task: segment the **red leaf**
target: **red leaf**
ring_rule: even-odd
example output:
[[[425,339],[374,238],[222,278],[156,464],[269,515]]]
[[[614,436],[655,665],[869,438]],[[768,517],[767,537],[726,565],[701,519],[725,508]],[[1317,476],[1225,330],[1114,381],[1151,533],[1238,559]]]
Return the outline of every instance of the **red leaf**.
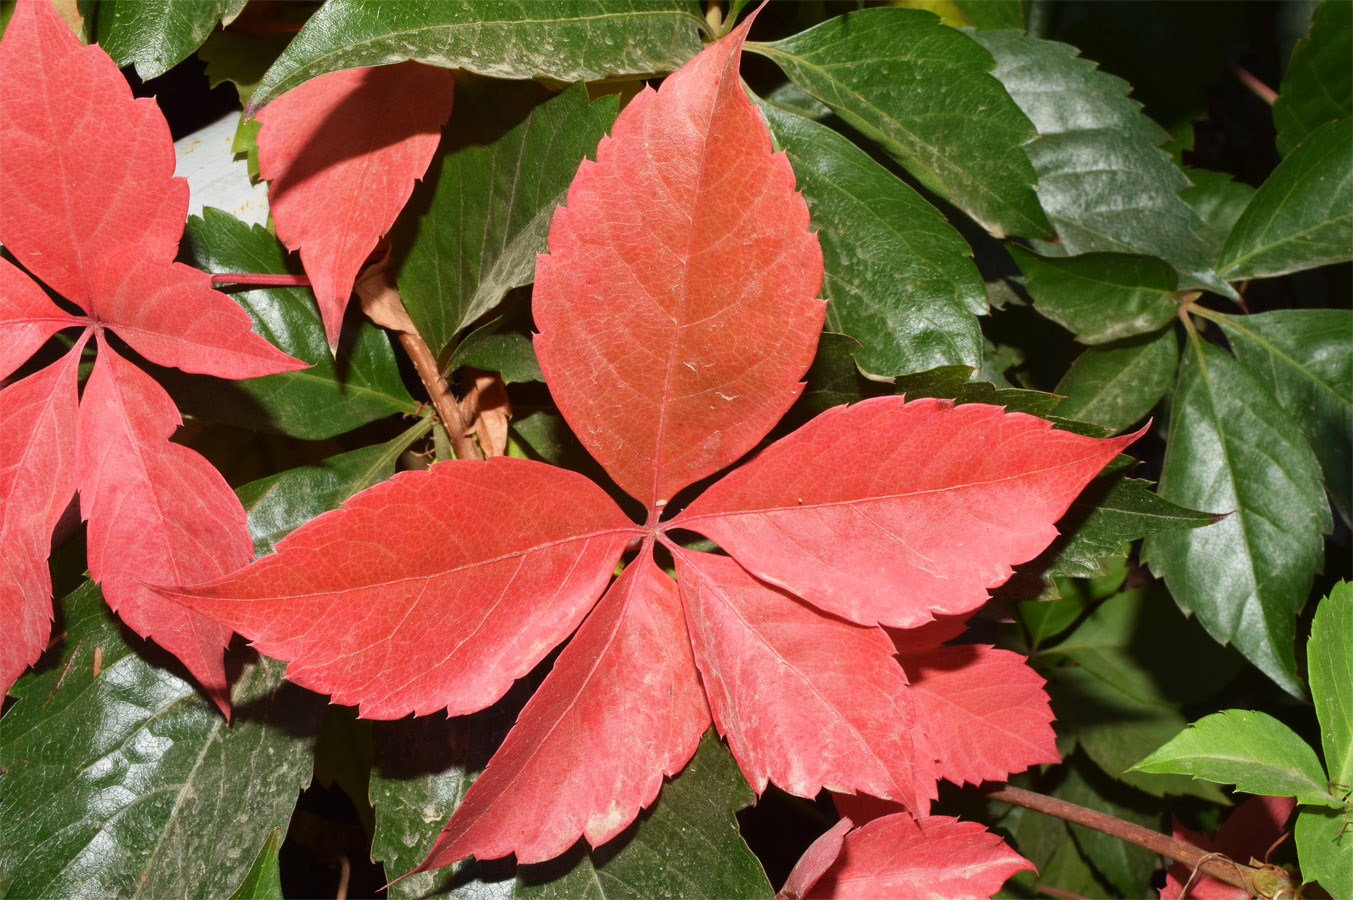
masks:
[[[817,883],[809,897],[830,900],[875,900],[882,897],[942,897],[948,900],[991,897],[1013,873],[1035,867],[1006,846],[1000,837],[986,831],[981,825],[939,815],[917,821],[905,812],[873,820],[847,835],[841,856]]]
[[[830,829],[813,842],[796,863],[788,876],[784,886],[776,896],[776,900],[802,900],[840,855],[846,834],[854,826],[851,818],[842,818]]]
[[[1057,534],[1054,524],[1086,483],[1136,435],[1103,440],[1052,429],[1048,421],[978,403],[955,407],[951,401],[884,397],[826,411],[714,485],[671,522],[710,537],[757,577],[780,586],[830,612],[860,623],[908,627],[924,624],[938,614],[954,615],[972,611],[987,600],[987,589],[1003,584],[1016,564],[1035,557]]]
[[[647,88],[630,102],[598,147],[596,163],[584,160],[550,229],[549,254],[538,258],[533,300],[537,355],[555,401],[574,432],[622,488],[652,509],[662,507],[679,489],[739,459],[767,433],[802,391],[801,378],[813,358],[825,305],[815,298],[822,279],[822,257],[816,236],[808,232],[808,213],[784,154],[772,155],[769,130],[740,87],[737,62],[750,19],[667,78],[657,92]]]
[[[445,461],[425,471],[403,473],[350,499],[343,508],[316,518],[280,541],[275,552],[220,580],[186,590],[161,591],[247,636],[262,653],[290,662],[287,676],[298,684],[333,695],[336,702],[359,705],[363,717],[387,719],[445,709],[449,715],[467,714],[490,705],[575,629],[602,592],[625,543],[639,532],[602,490],[581,475],[523,459],[497,458],[489,461]]]
[[[687,641],[675,584],[655,565],[647,549],[623,572],[557,660],[552,672],[522,711],[517,724],[447,824],[420,871],[445,865],[472,854],[481,860],[515,853],[518,863],[537,863],[563,853],[582,834],[594,847],[614,837],[656,798],[664,775],[677,773],[693,754],[710,717]]]
[[[97,359],[80,404],[77,444],[81,513],[88,523],[88,566],[110,606],[134,632],[152,639],[179,658],[225,712],[230,706],[222,655],[231,635],[230,630],[148,590],[144,584],[207,580],[245,564],[254,556],[243,507],[220,474],[201,456],[168,440],[181,420],[169,396],[150,377],[120,357],[100,336]]]
[[[822,789],[852,793],[859,791],[905,803],[912,810],[924,812],[935,795],[935,777],[929,750],[918,754],[912,740],[916,725],[902,669],[893,657],[892,643],[881,629],[858,626],[825,615],[781,591],[757,581],[728,558],[678,549],[674,553],[693,646],[715,720],[754,791],[764,792],[768,779],[787,792],[812,799]]]
[[[64,328],[86,324],[86,320],[69,314],[57,307],[33,280],[7,260],[0,258],[0,381],[8,377],[53,335]]]
[[[910,683],[919,728],[927,735],[939,759],[939,775],[957,784],[1002,780],[1033,765],[1060,761],[1051,724],[1053,716],[1043,679],[1018,654],[984,645],[939,646],[927,651],[901,655],[900,660]]]
[[[35,662],[46,645],[52,616],[50,575],[47,564],[52,530],[76,491],[74,423],[77,405],[77,371],[83,340],[61,360],[0,391],[0,545],[3,549],[3,571],[0,575],[0,619],[5,622],[5,637],[0,642],[0,698],[28,666]]]
[[[187,181],[172,177],[175,161],[169,129],[153,99],[133,99],[130,88],[111,59],[97,46],[84,47],[45,0],[19,2],[0,42],[0,147],[4,147],[4,165],[0,169],[0,231],[5,245],[31,274],[87,311],[93,311],[88,284],[95,270],[107,259],[174,259],[188,209]]]
[[[1269,852],[1283,834],[1286,823],[1297,805],[1294,797],[1255,796],[1246,800],[1231,813],[1219,829],[1215,840],[1174,824],[1174,837],[1206,850],[1218,852],[1232,859],[1246,864],[1253,858],[1266,860]],[[1165,885],[1160,891],[1161,900],[1177,900],[1184,895],[1183,888],[1188,885],[1187,897],[1197,900],[1248,900],[1250,893],[1202,873],[1195,874],[1192,868],[1176,861],[1168,868]]]
[[[330,346],[336,347],[346,305],[363,262],[392,224],[430,163],[452,109],[453,79],[449,70],[407,62],[396,65],[342,70],[315,77],[271,102],[255,117],[262,125],[258,137],[260,176],[270,181],[269,203],[279,239],[291,250],[297,250],[314,289]]]

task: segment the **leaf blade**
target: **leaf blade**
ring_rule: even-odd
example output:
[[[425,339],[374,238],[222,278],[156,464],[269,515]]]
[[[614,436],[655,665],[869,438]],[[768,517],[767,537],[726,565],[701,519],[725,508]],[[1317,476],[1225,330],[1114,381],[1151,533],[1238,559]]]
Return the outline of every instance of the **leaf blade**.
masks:
[[[1353,787],[1353,714],[1353,691],[1348,690],[1353,678],[1353,656],[1346,638],[1353,630],[1353,585],[1346,581],[1342,581],[1333,587],[1317,608],[1312,624],[1312,634],[1308,646],[1308,661],[1311,692],[1321,730],[1322,745],[1329,779],[1332,783]]]

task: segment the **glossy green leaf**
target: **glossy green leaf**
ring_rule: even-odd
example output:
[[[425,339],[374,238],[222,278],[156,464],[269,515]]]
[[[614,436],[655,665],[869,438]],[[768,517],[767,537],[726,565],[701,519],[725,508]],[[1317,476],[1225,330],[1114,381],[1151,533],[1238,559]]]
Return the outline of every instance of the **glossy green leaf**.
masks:
[[[1071,835],[1087,860],[1123,897],[1147,897],[1151,895],[1151,879],[1157,867],[1158,857],[1150,851],[1115,836],[1073,823],[1068,826]],[[1061,799],[1157,831],[1161,826],[1161,813],[1149,811],[1142,795],[1123,790],[1121,786],[1094,771],[1092,766],[1074,762],[1066,767],[1066,779],[1055,794]],[[1137,804],[1129,805],[1130,800],[1137,800]]]
[[[1320,462],[1327,487],[1345,522],[1353,522],[1353,313],[1348,310],[1282,310],[1254,315],[1217,317],[1238,359],[1260,380],[1297,421],[1306,440]]]
[[[314,736],[324,699],[282,681],[283,664],[255,656],[232,684],[233,722],[229,724],[191,682],[180,677],[178,664],[152,645],[130,637],[106,606],[97,587],[89,582],[59,603],[64,640],[53,663],[27,672],[13,687],[18,700],[3,719],[0,761],[4,768],[5,813],[0,818],[0,869],[9,877],[8,896],[38,898],[214,896],[243,880],[271,829],[288,824],[299,791],[310,782]]]
[[[1027,632],[1031,650],[1036,650],[1068,628],[1083,614],[1089,601],[1087,597],[1080,594],[1066,594],[1054,600],[1032,600],[1018,603],[1015,611],[1018,619]]]
[[[307,288],[246,289],[233,294],[254,320],[254,328],[287,353],[312,364],[308,369],[233,383],[199,376],[173,376],[167,384],[183,412],[246,427],[268,430],[306,439],[323,439],[395,413],[414,413],[416,406],[403,384],[389,340],[383,330],[353,316],[340,339],[338,360],[330,353],[313,295]],[[189,217],[181,248],[182,256],[192,264],[209,272],[287,273],[286,252],[273,236],[259,226],[251,227],[218,210],[207,207],[203,218]]]
[[[1179,307],[1175,295],[1178,277],[1171,265],[1153,257],[1112,253],[1093,253],[1071,257],[1042,257],[1010,244],[1008,250],[1025,277],[1025,286],[1039,312],[1071,331],[1083,343],[1100,344],[1160,330],[1175,318]]]
[[[1255,794],[1296,797],[1300,803],[1342,808],[1343,803],[1329,793],[1324,771],[1312,748],[1285,724],[1263,712],[1233,709],[1203,717],[1136,765],[1138,771],[1185,774],[1221,784],[1234,784],[1237,791]]]
[[[1010,388],[999,388],[989,382],[970,380],[973,370],[964,366],[946,366],[928,371],[899,377],[895,381],[896,392],[912,399],[930,397],[953,399],[958,403],[983,403],[1001,406],[1012,412],[1023,412],[1044,418],[1060,403],[1060,398],[1055,395],[1038,391]]]
[[[1224,793],[1216,785],[1179,775],[1149,773],[1131,770],[1133,765],[1181,731],[1188,724],[1176,707],[1140,700],[1120,690],[1118,686],[1075,666],[1061,666],[1049,672],[1049,688],[1060,747],[1065,740],[1074,739],[1089,759],[1108,776],[1156,797],[1171,795],[1190,795],[1214,802],[1223,802]]]
[[[543,382],[544,378],[535,355],[531,339],[527,333],[506,327],[507,323],[500,317],[476,329],[459,342],[446,367],[449,372],[464,366],[499,372],[505,384],[528,382]]]
[[[1314,574],[1322,565],[1324,548],[1321,535],[1333,528],[1317,462],[1295,422],[1264,386],[1228,353],[1196,338],[1190,340],[1172,398],[1167,449],[1159,493],[1179,505],[1230,515],[1205,529],[1166,532],[1146,539],[1141,557],[1166,581],[1179,606],[1194,614],[1216,640],[1230,642],[1274,681],[1293,694],[1304,693],[1296,674],[1294,647],[1296,616],[1303,606]]]
[[[1331,781],[1353,791],[1353,584],[1341,580],[1320,603],[1315,614],[1307,650],[1310,688],[1320,727],[1326,768]]]
[[[122,67],[134,64],[139,77],[144,81],[161,75],[193,53],[219,23],[232,21],[248,0],[100,0],[95,3],[81,4],[86,9],[94,11],[93,33],[98,44]]]
[[[1230,290],[1211,269],[1204,244],[1195,233],[1202,223],[1177,193],[1190,182],[1160,147],[1170,136],[1142,113],[1139,103],[1128,97],[1128,83],[1103,71],[1069,45],[1037,39],[1015,31],[979,31],[972,36],[998,60],[996,75],[1037,129],[1040,138],[1024,147],[1037,174],[1037,197],[1057,230],[1059,248],[1072,255],[1094,252],[1138,253],[1165,259],[1192,282],[1229,295]]]
[[[563,82],[589,81],[622,75],[645,75],[672,71],[701,50],[701,32],[706,28],[699,5],[688,0],[555,0],[547,4],[510,0],[427,0],[391,4],[382,0],[329,0],[309,21],[266,75],[252,100],[256,107],[316,76],[347,68],[390,64],[412,59],[423,63],[509,79],[548,78]]]
[[[834,110],[841,118],[878,144],[924,185],[952,201],[993,234],[1045,237],[1053,231],[1034,194],[1035,174],[1021,147],[1036,136],[1033,128],[992,75],[992,56],[970,39],[922,10],[876,7],[849,13],[777,42],[764,44],[747,43],[747,50],[768,56],[799,86]]]
[[[1151,411],[1173,382],[1179,355],[1177,339],[1172,329],[1117,344],[1089,348],[1074,362],[1054,390],[1066,397],[1057,408],[1058,414],[1081,421],[1091,422],[1116,430],[1122,430],[1138,422]]]
[[[1279,152],[1286,156],[1315,130],[1326,123],[1353,115],[1353,34],[1353,13],[1345,0],[1328,0],[1317,7],[1311,19],[1309,33],[1294,49],[1272,110]]]
[[[922,371],[945,365],[980,365],[981,333],[976,317],[986,313],[986,293],[967,244],[932,205],[840,134],[799,115],[765,104],[761,105],[776,144],[785,151],[795,170],[797,185],[808,204],[812,225],[822,246],[825,274],[823,292],[827,300],[826,329],[856,338],[860,343],[854,357],[864,373],[885,377]]]
[[[1044,652],[1069,655],[1081,668],[1132,697],[1143,702],[1177,706],[1201,701],[1225,686],[1237,673],[1243,663],[1237,654],[1210,641],[1196,622],[1184,618],[1163,589],[1152,586],[1119,593],[1106,600],[1065,639]]]
[[[392,441],[333,456],[316,465],[298,467],[242,485],[236,492],[247,512],[256,555],[272,552],[277,541],[295,528],[327,510],[336,508],[350,496],[393,475],[398,457],[414,440],[431,430],[432,420],[424,418]]]
[[[1330,897],[1353,897],[1353,824],[1353,814],[1322,808],[1305,808],[1298,813],[1295,826],[1295,837],[1301,873],[1306,880],[1319,882]]]
[[[1236,222],[1222,250],[1218,267],[1227,279],[1270,277],[1353,259],[1353,119],[1347,118],[1318,127],[1269,176]]]
[[[1197,169],[1185,169],[1186,174],[1193,185],[1180,191],[1179,195],[1200,217],[1203,224],[1198,233],[1208,249],[1208,261],[1215,266],[1220,256],[1221,250],[1235,223],[1256,192],[1250,185],[1233,180],[1228,174]]]
[[[229,900],[283,900],[281,880],[278,856],[282,841],[282,830],[280,826],[272,830],[243,880],[230,896]]]
[[[595,156],[597,144],[615,119],[618,99],[611,95],[589,103],[585,88],[578,84],[534,108],[525,120],[492,143],[468,145],[441,157],[432,164],[425,180],[429,197],[413,200],[415,206],[427,204],[397,275],[400,292],[411,319],[434,352],[440,352],[461,329],[502,300],[509,289],[532,282],[537,254],[545,251],[549,224],[583,158]]]

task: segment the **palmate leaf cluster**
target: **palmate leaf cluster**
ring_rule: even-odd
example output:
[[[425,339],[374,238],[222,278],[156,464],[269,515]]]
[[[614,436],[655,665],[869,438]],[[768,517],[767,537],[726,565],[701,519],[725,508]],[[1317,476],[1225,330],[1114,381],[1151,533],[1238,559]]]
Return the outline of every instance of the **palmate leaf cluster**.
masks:
[[[1028,654],[1048,681],[1062,763],[1014,781],[1164,831],[1171,814],[1213,832],[1230,794],[1164,765],[1132,767],[1205,712],[1254,709],[1318,743],[1316,718],[1298,700],[1322,689],[1305,649],[1310,620],[1331,580],[1349,574],[1348,527],[1353,510],[1353,329],[1347,264],[1353,256],[1353,98],[1349,3],[1326,0],[1311,15],[1238,6],[1158,8],[1139,16],[1107,4],[952,3],[944,21],[917,9],[834,10],[771,4],[748,42],[747,87],[791,165],[822,248],[827,320],[805,391],[774,438],[831,406],[894,393],[1002,405],[1095,437],[1153,422],[1151,442],[1104,470],[1064,516],[1056,542],[999,589],[980,639]],[[277,897],[281,839],[322,864],[341,829],[358,835],[347,854],[374,886],[416,867],[550,663],[489,710],[469,716],[361,724],[281,678],[282,664],[237,647],[228,654],[236,719],[228,728],[176,661],[119,625],[100,598],[78,539],[52,557],[58,601],[51,651],[10,690],[0,742],[7,809],[0,823],[0,891],[12,896],[213,893]],[[545,390],[531,343],[530,287],[556,205],[642,79],[675,71],[716,34],[702,4],[621,0],[533,3],[328,0],[289,42],[247,24],[259,13],[237,2],[81,3],[81,33],[143,79],[162,75],[196,53],[255,110],[326,72],[412,60],[455,72],[455,108],[430,166],[390,232],[395,278],[410,318],[446,372],[500,371],[514,402],[509,452],[601,477]],[[193,426],[182,436],[236,485],[259,554],[287,533],[444,444],[387,335],[350,310],[338,333],[302,287],[234,292],[264,338],[312,368],[233,383],[150,367]],[[616,841],[535,866],[475,863],[417,874],[391,887],[391,896],[770,896],[792,862],[767,848],[806,842],[830,824],[823,812],[768,793],[758,808],[729,752],[711,734],[655,805]],[[1009,881],[1009,895],[1037,896],[1036,883],[1079,895],[1144,895],[1162,876],[1158,857],[1099,833],[951,792],[935,811],[988,823],[1040,869]],[[187,222],[179,259],[208,272],[300,272],[274,234],[210,208]],[[1318,870],[1315,841],[1353,841],[1307,806],[1286,859]],[[1228,61],[1254,70],[1278,90],[1271,112],[1228,76]],[[357,809],[341,827],[334,813],[292,798],[313,782]],[[1316,613],[1327,648],[1347,615]],[[1315,783],[1339,771],[1326,742],[1326,769],[1297,766]],[[252,152],[252,128],[241,126],[239,151]]]

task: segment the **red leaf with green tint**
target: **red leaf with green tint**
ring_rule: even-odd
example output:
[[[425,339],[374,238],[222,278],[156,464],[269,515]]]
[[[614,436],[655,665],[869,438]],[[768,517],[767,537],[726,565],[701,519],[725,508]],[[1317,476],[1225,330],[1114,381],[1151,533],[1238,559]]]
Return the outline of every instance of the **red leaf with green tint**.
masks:
[[[792,794],[812,799],[824,788],[840,792],[863,792],[903,803],[912,810],[924,814],[935,795],[935,775],[928,746],[918,733],[904,674],[894,657],[892,643],[883,631],[830,618],[780,590],[757,581],[729,558],[677,549],[677,571],[698,666],[709,695],[714,719],[753,789],[763,793],[768,780]]]
[[[951,401],[883,397],[827,411],[716,483],[671,523],[712,538],[755,576],[782,587],[832,613],[860,623],[914,628],[936,616],[969,612],[987,601],[987,590],[1005,582],[1015,565],[1036,556],[1057,534],[1054,524],[1084,486],[1134,435],[1104,441],[1054,429],[1044,420],[978,403],[955,407]]]
[[[468,855],[489,859],[515,852],[518,863],[540,862],[564,852],[582,835],[595,847],[620,833],[657,795],[664,775],[677,773],[691,756],[711,718],[688,645],[675,584],[654,563],[646,547],[639,559],[626,568],[558,659],[550,675],[522,711],[518,723],[451,818],[420,870],[450,864]]]
[[[823,900],[872,900],[885,897],[942,897],[948,900],[984,900],[992,896],[1013,873],[1035,868],[979,824],[940,815],[916,820],[905,812],[872,820],[846,836],[840,858],[818,881],[807,897]]]
[[[537,357],[560,411],[583,443],[625,491],[651,508],[661,508],[680,489],[730,464],[754,446],[797,398],[823,322],[821,250],[809,231],[807,206],[794,189],[794,175],[784,154],[772,154],[768,129],[743,92],[737,67],[749,20],[667,78],[657,92],[647,88],[632,100],[598,147],[596,162],[584,161],[551,225],[548,254],[538,259],[533,301]]]
[[[255,116],[262,125],[257,138],[260,176],[270,181],[269,204],[279,240],[299,254],[316,295],[330,348],[336,348],[345,310],[359,270],[382,236],[388,231],[433,157],[452,107],[453,79],[450,70],[406,62],[397,65],[342,70],[319,76],[277,98]]]
[[[316,518],[277,543],[276,552],[227,577],[173,596],[248,637],[261,652],[289,662],[288,677],[298,684],[333,695],[336,702],[359,705],[363,717],[387,719],[442,710],[456,716],[480,710],[497,700],[579,624],[603,590],[626,542],[639,532],[601,489],[580,475],[537,462],[501,457],[486,461],[444,461],[425,471],[403,473],[350,499],[342,509]]]

